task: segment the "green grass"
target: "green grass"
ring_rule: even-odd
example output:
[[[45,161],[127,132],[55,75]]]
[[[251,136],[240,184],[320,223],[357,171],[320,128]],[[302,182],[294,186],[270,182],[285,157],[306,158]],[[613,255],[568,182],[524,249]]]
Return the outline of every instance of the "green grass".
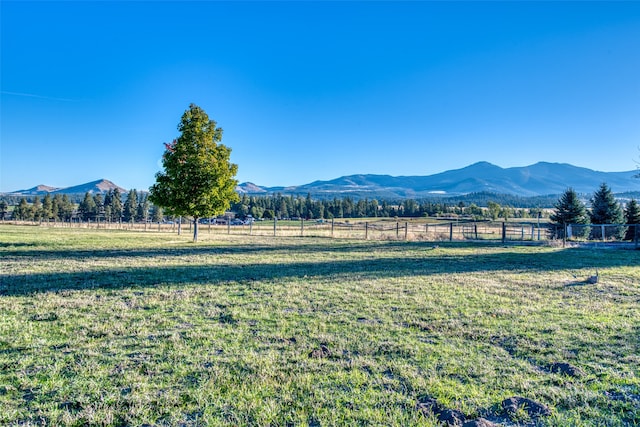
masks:
[[[479,245],[391,242],[201,234],[201,243],[190,243],[191,236],[163,233],[0,226],[0,425],[297,425],[440,425],[416,409],[418,399],[427,395],[471,418],[485,416],[503,422],[528,422],[526,412],[508,421],[500,411],[501,400],[522,395],[550,407],[552,415],[537,421],[542,424],[569,426],[627,426],[640,425],[640,255],[637,251]],[[567,362],[583,373],[576,378],[552,372],[551,364]],[[600,282],[592,286],[582,281],[598,267]]]

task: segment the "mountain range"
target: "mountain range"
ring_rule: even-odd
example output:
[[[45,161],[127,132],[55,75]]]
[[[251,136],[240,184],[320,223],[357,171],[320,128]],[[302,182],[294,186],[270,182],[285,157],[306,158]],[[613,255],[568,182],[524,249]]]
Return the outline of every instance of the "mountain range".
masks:
[[[338,196],[350,196],[356,198],[400,199],[409,198],[421,198],[439,196],[454,196],[480,192],[515,195],[525,197],[560,194],[570,187],[579,193],[592,193],[604,182],[616,193],[640,191],[640,179],[634,178],[638,171],[616,172],[601,172],[568,164],[541,162],[529,166],[521,167],[502,168],[487,162],[479,162],[463,168],[426,176],[355,175],[341,177],[330,181],[316,181],[304,185],[288,187],[261,187],[251,183],[244,183],[238,186],[238,191],[249,194],[262,194],[279,192],[283,194],[310,194],[315,197],[323,198]]]
[[[247,182],[238,185],[237,190],[240,194],[263,195],[276,193],[287,194],[310,195],[316,198],[328,198],[348,196],[355,198],[399,199],[412,198],[417,199],[438,196],[455,196],[478,192],[514,195],[525,197],[560,194],[570,187],[579,193],[589,194],[595,191],[603,183],[607,183],[614,193],[635,192],[640,191],[640,179],[633,178],[639,171],[615,172],[601,172],[568,164],[540,162],[529,166],[502,168],[487,162],[479,162],[463,168],[425,176],[398,176],[367,174],[345,176],[327,181],[315,181],[304,185],[283,187],[266,187]],[[12,196],[40,196],[46,194],[67,194],[104,193],[116,187],[122,194],[128,191],[106,179],[102,179],[67,188],[58,188],[42,185],[28,189],[5,193]]]

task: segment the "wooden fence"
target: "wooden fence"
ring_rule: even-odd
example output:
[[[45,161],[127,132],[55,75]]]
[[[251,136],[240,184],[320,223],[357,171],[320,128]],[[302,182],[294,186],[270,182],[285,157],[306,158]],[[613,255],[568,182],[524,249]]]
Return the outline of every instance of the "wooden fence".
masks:
[[[435,242],[490,241],[503,243],[510,242],[519,242],[540,243],[552,241],[567,242],[597,242],[634,244],[637,249],[640,236],[640,225],[610,225],[573,224],[562,226],[522,222],[492,222],[488,221],[472,222],[445,221],[437,222],[374,220],[336,220],[325,221],[302,220],[292,221],[258,221],[242,225],[220,224],[199,224],[199,232],[214,234],[294,237],[317,237],[374,240],[401,240]],[[65,227],[112,230],[127,230],[175,233],[180,226],[183,233],[192,233],[193,222],[136,223],[83,221],[63,222],[34,222],[4,221],[8,223],[57,227]]]

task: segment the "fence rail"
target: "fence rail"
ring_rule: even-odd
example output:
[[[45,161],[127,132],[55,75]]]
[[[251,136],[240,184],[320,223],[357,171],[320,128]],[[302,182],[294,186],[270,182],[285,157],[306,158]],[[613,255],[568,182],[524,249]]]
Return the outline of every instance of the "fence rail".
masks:
[[[371,240],[402,240],[436,242],[451,241],[478,241],[543,243],[552,241],[576,243],[602,242],[610,244],[633,244],[637,249],[640,236],[640,224],[574,224],[560,225],[519,222],[464,222],[450,221],[436,222],[373,220],[336,220],[326,221],[261,221],[239,225],[198,224],[200,233],[248,235],[262,236],[347,238]],[[123,223],[86,221],[82,222],[37,222],[3,221],[7,223],[56,227],[68,227],[93,229],[168,232],[176,232],[180,226],[184,233],[192,232],[192,222],[176,223]]]

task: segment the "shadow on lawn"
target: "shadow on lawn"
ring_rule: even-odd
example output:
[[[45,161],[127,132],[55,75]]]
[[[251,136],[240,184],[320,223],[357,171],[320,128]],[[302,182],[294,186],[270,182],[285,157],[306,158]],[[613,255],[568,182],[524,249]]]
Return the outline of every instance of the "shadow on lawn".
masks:
[[[17,258],[30,257],[40,259],[86,259],[88,263],[96,259],[141,257],[150,258],[158,257],[158,265],[153,267],[113,267],[85,272],[73,272],[6,274],[1,276],[0,295],[20,295],[57,290],[133,287],[137,288],[171,284],[208,284],[217,285],[232,281],[274,281],[289,278],[343,277],[348,280],[451,273],[506,271],[539,272],[547,271],[628,265],[630,257],[624,250],[616,254],[609,251],[605,254],[596,251],[579,249],[544,252],[518,252],[508,248],[495,248],[495,252],[460,255],[445,245],[432,250],[431,244],[397,242],[373,243],[364,242],[360,244],[321,244],[218,246],[203,246],[184,248],[156,248],[140,250],[18,251],[9,255]],[[372,258],[356,260],[314,261],[314,256],[319,252],[372,252]],[[278,253],[286,260],[287,253],[294,253],[305,260],[268,263],[252,263],[250,254],[257,253]],[[174,266],[162,266],[163,257],[185,257],[207,254],[214,255],[202,264]],[[216,264],[215,255],[239,255],[239,261],[231,265]],[[376,249],[382,250],[385,256],[377,257],[373,254]],[[248,255],[244,264],[242,255]]]
[[[12,249],[35,245],[18,243],[14,244],[0,244],[0,248],[4,247],[9,248],[2,251],[2,255],[7,257],[24,258],[36,258],[40,260],[55,260],[73,258],[93,258],[97,259],[122,257],[127,258],[178,257],[186,257],[196,255],[226,255],[259,253],[282,252],[370,252],[374,245],[365,243],[360,244],[340,243],[335,244],[299,244],[283,245],[277,244],[271,245],[263,244],[232,246],[209,245],[205,246],[193,246],[189,243],[185,246],[130,249],[73,249],[67,250],[55,249],[51,250],[41,249],[34,250]],[[391,242],[384,248],[387,249],[395,245],[399,248],[406,248],[408,244],[401,244],[397,242]]]

